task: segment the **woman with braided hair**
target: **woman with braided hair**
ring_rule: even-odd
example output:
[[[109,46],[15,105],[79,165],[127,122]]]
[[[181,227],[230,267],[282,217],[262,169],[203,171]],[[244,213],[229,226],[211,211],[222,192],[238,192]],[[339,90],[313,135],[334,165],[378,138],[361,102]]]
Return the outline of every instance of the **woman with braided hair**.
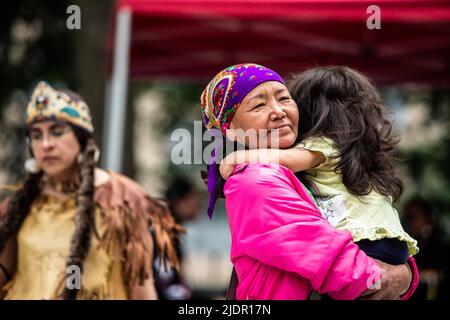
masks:
[[[155,246],[159,254],[170,267],[177,269],[179,265],[174,246],[183,230],[175,221],[163,203],[150,197],[137,183],[117,173],[96,168],[99,152],[93,138],[93,128],[88,106],[77,94],[63,90],[56,90],[44,82],[40,82],[34,90],[26,112],[27,135],[32,156],[26,163],[28,175],[22,186],[0,205],[0,294],[6,299],[157,299],[153,281],[153,251]]]

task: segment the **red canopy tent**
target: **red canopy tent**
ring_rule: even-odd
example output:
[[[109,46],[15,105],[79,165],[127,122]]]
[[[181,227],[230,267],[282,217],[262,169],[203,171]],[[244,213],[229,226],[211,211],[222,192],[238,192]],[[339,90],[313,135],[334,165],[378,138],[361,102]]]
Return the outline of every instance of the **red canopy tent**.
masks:
[[[264,64],[287,75],[313,64],[347,64],[366,72],[379,83],[415,82],[420,83],[450,83],[450,1],[445,0],[367,1],[323,0],[307,1],[285,0],[278,1],[248,0],[219,1],[215,0],[164,0],[160,1],[120,0],[117,5],[118,11],[128,7],[132,13],[130,53],[130,77],[135,78],[162,77],[209,78],[222,68],[231,64],[246,61]],[[379,5],[381,15],[381,29],[368,30],[365,23],[370,14],[366,9],[373,4]]]
[[[268,66],[286,76],[314,65],[333,64],[345,64],[364,72],[379,84],[415,83],[436,86],[450,86],[450,0],[384,0],[380,1],[350,0],[284,0],[276,1],[254,0],[153,0],[119,0],[116,5],[117,20],[112,29],[116,37],[111,39],[109,47],[112,77],[112,107],[123,112],[109,118],[110,133],[119,134],[117,126],[124,111],[127,79],[156,78],[160,79],[171,78],[194,79],[206,81],[223,68],[236,63],[253,62]],[[367,9],[371,5],[378,5],[381,16],[381,29],[369,29],[366,24],[373,11]],[[106,159],[119,158],[116,151],[108,154]],[[118,144],[120,140],[111,140],[110,144]],[[120,164],[109,166],[120,170]]]

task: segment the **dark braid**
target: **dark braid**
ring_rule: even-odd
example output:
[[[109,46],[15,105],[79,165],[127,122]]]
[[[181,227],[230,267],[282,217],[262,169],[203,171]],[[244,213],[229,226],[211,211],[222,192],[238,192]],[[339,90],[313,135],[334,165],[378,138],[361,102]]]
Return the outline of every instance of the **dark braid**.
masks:
[[[97,147],[91,133],[89,133],[81,128],[71,125],[80,145],[81,154],[82,160],[79,164],[79,174],[80,184],[77,192],[76,199],[77,208],[75,222],[75,232],[71,240],[69,258],[68,256],[66,267],[77,265],[83,273],[83,263],[89,252],[92,232],[95,228],[94,205],[94,171],[96,166],[95,157]],[[17,233],[30,210],[32,202],[39,196],[40,188],[43,171],[36,174],[29,174],[22,187],[13,195],[9,201],[6,212],[0,219],[0,253],[2,252],[9,238]],[[78,291],[74,289],[68,289],[66,282],[64,288],[61,294],[61,299],[75,299]],[[83,100],[80,96],[69,90],[58,90],[65,93],[75,100]]]
[[[3,250],[9,238],[18,232],[22,224],[29,212],[32,202],[36,199],[40,192],[40,182],[43,174],[42,171],[40,173],[28,175],[22,187],[14,193],[9,202],[7,208],[5,215],[2,216],[0,220],[0,254]]]
[[[76,229],[71,241],[70,253],[68,258],[66,267],[75,265],[79,267],[82,274],[83,270],[83,263],[89,252],[92,232],[94,228],[95,219],[94,214],[94,172],[96,164],[94,158],[97,147],[93,139],[89,138],[82,153],[82,160],[79,166],[80,185],[77,194]],[[78,291],[75,289],[69,289],[66,284],[60,298],[67,300],[71,300],[75,299]],[[75,131],[78,137],[79,132]]]
[[[77,198],[76,229],[71,241],[70,253],[67,262],[67,267],[74,265],[78,266],[82,273],[83,269],[83,263],[90,249],[90,239],[95,221],[93,200],[94,192],[94,184],[95,154],[97,147],[92,137],[86,137],[85,131],[74,127],[74,131],[83,150],[82,155],[82,160],[79,166],[80,185],[77,194]],[[8,204],[6,212],[0,219],[0,253],[2,252],[9,238],[18,232],[22,224],[29,212],[33,201],[37,198],[40,192],[40,182],[44,173],[42,172],[35,174],[29,174],[23,185],[12,197]],[[63,299],[75,299],[77,294],[77,289],[69,290],[65,284],[61,297]]]

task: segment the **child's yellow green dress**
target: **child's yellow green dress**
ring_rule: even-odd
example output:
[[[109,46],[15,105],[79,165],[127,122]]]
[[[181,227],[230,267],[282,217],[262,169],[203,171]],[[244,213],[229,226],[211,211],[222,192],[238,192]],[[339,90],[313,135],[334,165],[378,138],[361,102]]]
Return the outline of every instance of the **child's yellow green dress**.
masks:
[[[360,196],[356,196],[349,193],[342,181],[342,176],[334,171],[340,159],[338,151],[335,147],[333,141],[327,138],[317,137],[303,141],[297,144],[296,147],[312,151],[319,151],[326,157],[326,161],[315,167],[304,172],[305,174],[306,183],[314,195],[319,208],[323,216],[337,229],[350,231],[353,237],[354,243],[365,239],[373,241],[388,238],[395,238],[405,242],[407,245],[410,255],[416,254],[419,250],[417,242],[405,232],[401,224],[397,210],[392,206],[392,200],[388,197],[384,196],[373,190],[368,195]]]

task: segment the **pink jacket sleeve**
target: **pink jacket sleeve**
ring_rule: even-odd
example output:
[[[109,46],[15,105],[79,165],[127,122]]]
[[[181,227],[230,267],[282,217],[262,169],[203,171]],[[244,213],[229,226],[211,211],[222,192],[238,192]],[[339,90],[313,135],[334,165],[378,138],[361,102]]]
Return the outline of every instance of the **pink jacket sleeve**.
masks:
[[[314,290],[320,293],[328,293],[333,299],[356,299],[371,284],[381,277],[381,272],[375,261],[365,255],[353,242],[350,232],[335,230],[322,216],[304,187],[290,170],[282,166],[269,164],[255,164],[236,166],[235,174],[227,180],[224,190],[232,240],[231,257],[232,261],[241,256],[249,256],[271,266],[290,272],[294,272],[310,281]]]
[[[408,264],[412,272],[412,279],[411,284],[408,290],[401,298],[401,300],[407,300],[410,298],[417,288],[419,281],[419,274],[417,266],[414,258],[413,257],[409,257],[408,262]]]

